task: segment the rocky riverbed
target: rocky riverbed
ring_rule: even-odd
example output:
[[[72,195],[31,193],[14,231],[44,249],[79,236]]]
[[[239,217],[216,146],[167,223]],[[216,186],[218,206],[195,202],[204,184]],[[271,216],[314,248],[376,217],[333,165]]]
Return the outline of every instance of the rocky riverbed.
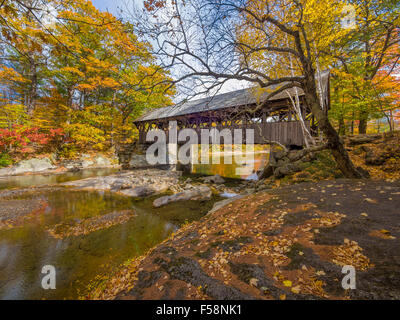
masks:
[[[76,189],[83,190],[96,190],[113,192],[118,194],[135,198],[143,198],[151,196],[166,194],[154,200],[153,205],[156,209],[173,202],[192,201],[207,201],[211,199],[213,193],[220,195],[226,194],[236,196],[235,192],[245,190],[240,188],[233,189],[224,185],[225,180],[219,176],[200,178],[195,181],[190,178],[182,178],[182,172],[153,169],[144,169],[124,172],[104,177],[95,177],[82,180],[68,182],[61,185]]]
[[[8,189],[0,190],[1,207],[0,212],[0,229],[18,226],[32,218],[37,210],[43,209],[46,201],[44,195],[52,192],[65,190],[77,191],[81,190],[91,192],[107,192],[121,196],[136,199],[152,198],[152,206],[156,209],[177,202],[197,201],[202,202],[210,201],[214,197],[219,196],[233,198],[237,196],[237,192],[249,191],[246,184],[240,184],[236,183],[236,187],[227,187],[222,177],[217,176],[202,178],[194,178],[182,177],[182,173],[178,172],[155,169],[141,169],[143,170],[124,171],[104,176],[93,176],[85,179],[75,180],[57,184],[47,183],[52,181],[53,175],[43,177],[45,185],[27,188]],[[74,225],[70,231],[60,232],[61,236],[81,233],[75,230],[81,227]],[[94,230],[94,227],[81,226],[85,233],[87,229]],[[126,221],[119,216],[112,220],[122,222]],[[228,203],[229,199],[215,204],[218,206]],[[14,179],[25,179],[24,175]],[[73,173],[79,177],[81,173]],[[65,179],[73,179],[69,176]],[[107,222],[110,226],[114,224]]]
[[[185,224],[199,219],[212,209],[214,202],[220,200],[212,185],[205,186],[202,181],[191,181],[177,173],[154,170],[140,170],[115,174],[110,177],[104,178],[99,175],[108,173],[101,169],[97,173],[82,171],[55,175],[11,176],[2,181],[3,185],[0,191],[0,270],[0,299],[77,299],[92,279],[107,277],[111,270],[127,260],[147,252]],[[36,280],[41,274],[43,263],[54,265],[57,270],[57,290],[44,291]],[[185,200],[179,195],[179,201],[172,201],[156,209],[152,203],[159,198],[181,193],[187,196],[196,190],[207,190],[205,199],[197,195],[196,199]],[[137,192],[137,187],[152,191],[139,194],[143,197],[131,196],[132,192]],[[60,185],[65,182],[77,179],[76,187]],[[24,180],[28,177],[35,177],[31,186]],[[80,179],[88,174],[92,179]],[[212,193],[211,199],[207,196]]]

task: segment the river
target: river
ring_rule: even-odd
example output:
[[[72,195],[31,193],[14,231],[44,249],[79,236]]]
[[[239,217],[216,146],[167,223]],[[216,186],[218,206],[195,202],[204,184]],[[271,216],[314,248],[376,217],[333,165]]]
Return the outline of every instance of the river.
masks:
[[[0,189],[14,189],[48,185],[54,185],[32,193],[20,194],[0,201],[0,206],[6,204],[40,199],[43,206],[35,212],[33,218],[19,226],[8,229],[0,229],[0,299],[76,299],[85,294],[88,286],[93,280],[109,273],[128,259],[141,255],[165,239],[184,223],[199,219],[210,210],[216,199],[200,205],[195,201],[176,203],[157,209],[152,208],[153,198],[138,200],[105,192],[75,191],[57,186],[58,183],[95,176],[102,176],[114,173],[112,169],[97,169],[65,174],[49,175],[15,176],[0,179]],[[92,232],[86,235],[72,236],[61,239],[54,238],[48,231],[49,227],[61,224],[67,225],[115,212],[130,210],[135,216],[127,222],[104,229]],[[43,290],[41,283],[44,276],[41,272],[44,265],[54,266],[56,271],[56,290]]]

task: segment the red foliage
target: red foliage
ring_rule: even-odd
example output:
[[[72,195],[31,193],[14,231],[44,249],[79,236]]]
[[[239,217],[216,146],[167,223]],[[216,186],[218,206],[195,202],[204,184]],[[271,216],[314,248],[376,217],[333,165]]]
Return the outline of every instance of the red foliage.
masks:
[[[37,153],[54,150],[65,140],[65,134],[62,128],[50,129],[49,132],[43,132],[39,127],[27,127],[19,125],[15,125],[12,129],[0,129],[0,153],[14,153],[23,154],[36,152]]]

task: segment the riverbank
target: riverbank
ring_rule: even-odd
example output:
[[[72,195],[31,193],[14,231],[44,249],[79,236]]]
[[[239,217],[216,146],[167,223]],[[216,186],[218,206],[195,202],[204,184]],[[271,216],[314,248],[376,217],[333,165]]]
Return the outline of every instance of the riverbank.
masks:
[[[11,166],[4,168],[0,168],[0,178],[5,177],[23,175],[46,174],[61,174],[67,172],[74,172],[82,170],[91,169],[120,168],[118,161],[115,157],[104,154],[83,154],[73,159],[56,159],[55,155],[51,154],[52,155],[43,155],[39,157],[23,160]]]
[[[400,299],[400,220],[398,206],[400,199],[400,182],[336,180],[316,183],[304,183],[249,195],[226,206],[183,228],[143,257],[129,261],[116,274],[100,284],[85,297],[91,299],[332,299]],[[341,285],[343,265],[355,266],[357,274],[357,290],[344,290]]]

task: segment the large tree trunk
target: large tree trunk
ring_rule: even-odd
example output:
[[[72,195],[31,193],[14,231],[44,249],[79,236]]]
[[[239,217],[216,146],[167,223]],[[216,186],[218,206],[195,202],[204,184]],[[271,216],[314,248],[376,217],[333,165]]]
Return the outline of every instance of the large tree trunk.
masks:
[[[328,147],[332,152],[333,157],[334,157],[338,167],[344,175],[348,178],[363,178],[363,175],[356,168],[352,162],[345,147],[343,142],[340,138],[338,134],[329,121],[327,117],[321,121],[320,129],[325,135],[327,139],[328,143]]]
[[[36,66],[34,62],[35,61],[30,61],[29,73],[30,71],[29,77],[31,82],[27,93],[26,94],[25,102],[27,110],[27,115],[32,116],[35,107],[37,95],[38,78],[37,73]]]
[[[305,57],[299,31],[294,34],[295,44],[298,52],[300,56],[300,60],[303,68],[304,76],[304,80],[302,84],[305,95],[306,102],[318,122],[318,127],[325,136],[327,140],[327,147],[330,149],[338,167],[346,178],[364,178],[363,174],[355,167],[350,158],[342,140],[340,138],[337,132],[331,124],[328,118],[328,112],[322,108],[320,100],[317,93],[315,69],[314,71],[311,59]],[[305,39],[308,52],[310,51],[310,44],[307,39]]]
[[[346,128],[343,115],[340,115],[339,122],[339,135],[345,135],[346,133]]]
[[[359,119],[360,117],[359,124],[359,134],[366,134],[367,132],[368,114],[369,113],[365,111],[361,111],[360,114]]]
[[[352,162],[345,147],[343,142],[340,138],[337,131],[333,127],[328,118],[327,112],[321,109],[315,83],[315,75],[313,69],[309,66],[305,79],[305,86],[304,88],[306,101],[315,117],[318,121],[318,126],[325,136],[327,140],[327,145],[331,152],[339,168],[346,178],[364,178],[361,172],[358,171]]]

